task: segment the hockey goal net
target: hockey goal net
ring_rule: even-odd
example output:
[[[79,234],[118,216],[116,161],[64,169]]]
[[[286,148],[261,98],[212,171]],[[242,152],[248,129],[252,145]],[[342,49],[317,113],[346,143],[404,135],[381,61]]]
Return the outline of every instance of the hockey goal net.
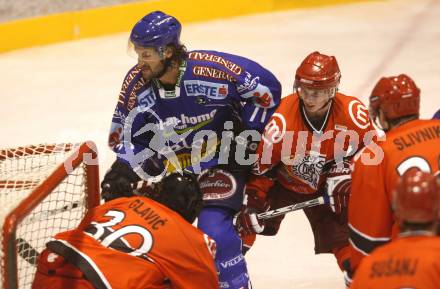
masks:
[[[0,288],[11,289],[31,288],[32,283],[36,268],[36,261],[39,253],[45,247],[45,243],[56,233],[76,227],[79,223],[88,209],[99,204],[99,177],[96,145],[92,141],[81,144],[63,144],[31,146],[0,150],[0,226],[2,231],[0,235],[0,261],[1,279]]]

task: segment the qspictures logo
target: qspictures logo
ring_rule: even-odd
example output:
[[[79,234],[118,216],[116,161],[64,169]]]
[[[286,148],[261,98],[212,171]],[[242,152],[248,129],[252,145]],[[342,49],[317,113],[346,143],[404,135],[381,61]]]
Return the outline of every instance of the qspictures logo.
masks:
[[[275,113],[267,125],[263,136],[257,130],[246,130],[234,135],[232,122],[225,123],[224,130],[220,132],[202,128],[215,117],[216,111],[195,116],[180,115],[162,120],[158,114],[147,106],[134,108],[127,116],[121,134],[122,141],[119,145],[125,148],[117,155],[121,158],[125,159],[140,177],[147,179],[151,177],[143,168],[143,164],[148,160],[159,157],[167,159],[164,163],[175,171],[181,171],[185,168],[179,163],[178,151],[182,148],[182,144],[186,144],[185,149],[191,150],[190,159],[202,160],[207,163],[217,156],[219,164],[227,164],[232,161],[240,165],[247,166],[257,163],[256,169],[264,174],[264,169],[260,165],[271,164],[273,155],[273,146],[277,145],[282,148],[280,162],[292,167],[291,173],[307,176],[311,184],[315,185],[319,169],[314,173],[310,174],[310,167],[319,168],[319,165],[309,158],[313,153],[320,155],[321,144],[334,138],[333,153],[335,159],[351,156],[365,145],[375,152],[374,157],[367,160],[368,164],[374,165],[380,163],[384,157],[380,147],[375,142],[376,130],[371,130],[360,136],[356,131],[347,129],[339,125],[333,130],[329,130],[324,133],[305,131],[288,131],[286,121],[282,115]],[[208,142],[207,146],[217,148],[218,154],[212,153],[206,155],[201,146],[192,145],[201,141]],[[261,141],[259,154],[248,152],[246,142],[257,143]],[[141,138],[145,133],[150,139],[147,145],[137,145],[133,138]],[[312,149],[305,149],[304,145],[292,148],[293,143],[306,143],[311,136]],[[139,128],[134,125],[136,118],[145,119],[147,114],[149,121]],[[239,143],[244,142],[243,145],[237,145],[232,158],[229,157],[232,142]],[[201,164],[192,164],[191,170],[197,173],[201,172]],[[349,146],[337,145],[345,142],[349,143]],[[362,116],[362,111],[358,110],[358,115]],[[162,173],[169,171],[166,167]],[[378,139],[376,141],[383,141],[385,138]],[[323,155],[328,157],[328,151]],[[363,125],[360,121],[358,125]]]

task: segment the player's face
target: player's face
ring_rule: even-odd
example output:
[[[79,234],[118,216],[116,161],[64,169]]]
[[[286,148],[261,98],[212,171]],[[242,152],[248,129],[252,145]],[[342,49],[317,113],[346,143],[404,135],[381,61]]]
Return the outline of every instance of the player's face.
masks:
[[[335,88],[318,89],[314,89],[302,87],[298,87],[298,96],[302,99],[306,113],[310,116],[319,117],[327,113],[327,110],[331,102],[329,100],[333,97],[335,92]]]
[[[156,49],[151,47],[143,48],[145,47],[134,47],[135,51],[137,55],[138,61],[138,65],[141,69],[142,75],[145,81],[155,78],[160,75],[164,68],[164,60]]]

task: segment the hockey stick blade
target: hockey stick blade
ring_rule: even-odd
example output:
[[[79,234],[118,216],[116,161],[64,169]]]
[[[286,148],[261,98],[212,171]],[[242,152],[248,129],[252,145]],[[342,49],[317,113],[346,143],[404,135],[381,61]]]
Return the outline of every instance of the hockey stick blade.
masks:
[[[85,203],[84,199],[79,201],[70,203],[62,207],[49,210],[43,211],[36,213],[30,217],[25,219],[24,222],[27,224],[31,223],[40,222],[47,219],[52,216],[72,210],[77,208],[83,205]]]
[[[38,251],[34,248],[25,240],[21,238],[17,238],[16,240],[17,244],[17,249],[19,256],[20,256],[30,264],[36,266],[37,262],[37,259],[39,255]]]
[[[258,220],[259,219],[268,219],[276,217],[291,212],[299,210],[324,204],[326,203],[324,199],[324,197],[319,197],[314,199],[299,203],[276,209],[261,213],[257,215]]]

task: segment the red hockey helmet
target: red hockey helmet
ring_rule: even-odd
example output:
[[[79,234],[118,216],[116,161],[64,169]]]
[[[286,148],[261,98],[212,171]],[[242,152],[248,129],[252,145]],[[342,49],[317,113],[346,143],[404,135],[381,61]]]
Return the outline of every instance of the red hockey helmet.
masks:
[[[394,193],[393,205],[395,210],[396,217],[399,222],[420,223],[426,223],[435,221],[439,219],[440,207],[440,185],[437,177],[432,174],[424,172],[414,168],[407,171],[401,178]]]
[[[382,77],[375,86],[370,97],[370,115],[373,119],[377,117],[379,109],[382,110],[386,118],[391,119],[412,115],[418,115],[420,106],[420,91],[412,79],[403,73],[398,76]]]
[[[336,87],[339,83],[341,76],[340,70],[336,58],[333,56],[328,56],[315,51],[307,56],[303,61],[296,71],[295,80],[295,87],[303,87],[315,89],[324,89],[329,88]]]

